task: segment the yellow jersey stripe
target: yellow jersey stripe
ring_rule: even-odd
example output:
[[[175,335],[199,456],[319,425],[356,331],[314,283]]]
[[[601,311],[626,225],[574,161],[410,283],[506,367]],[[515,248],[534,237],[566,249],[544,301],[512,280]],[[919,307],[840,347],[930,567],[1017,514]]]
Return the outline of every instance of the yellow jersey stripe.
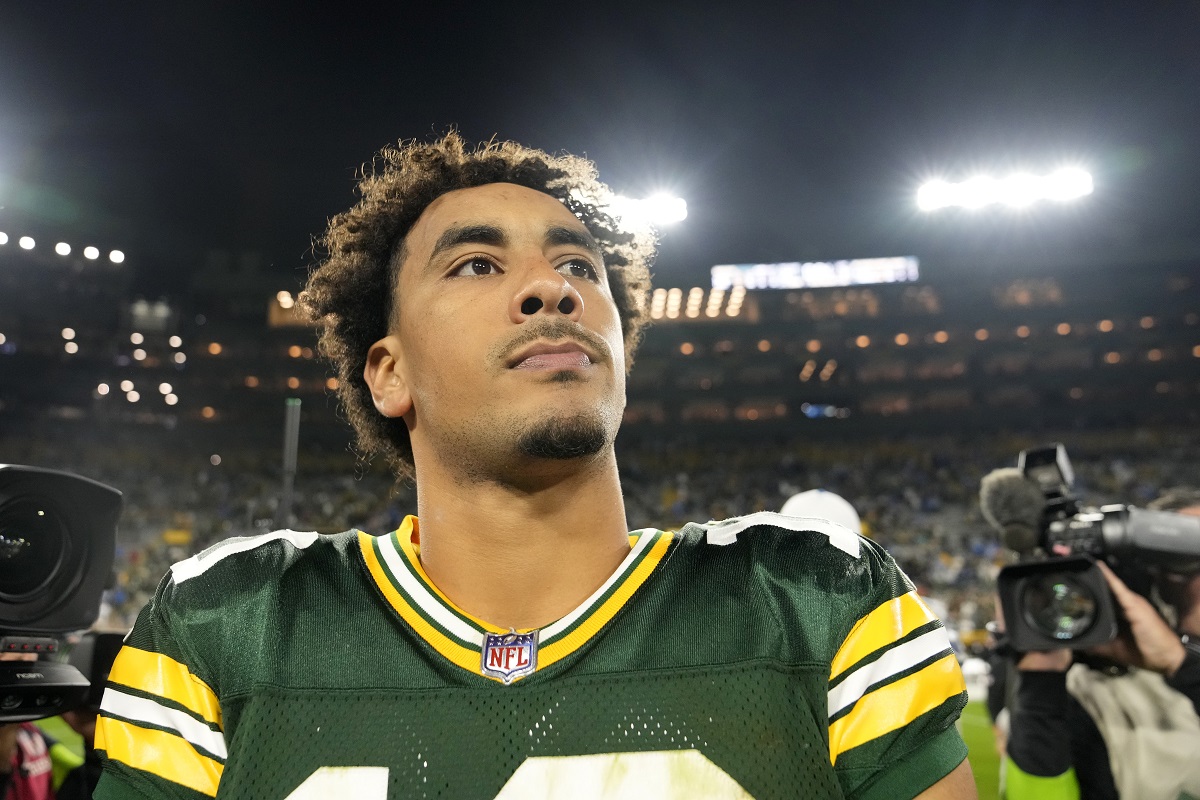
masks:
[[[426,588],[431,592],[453,613],[474,625],[482,631],[494,633],[507,633],[508,630],[487,622],[465,611],[452,602],[432,581],[425,572],[419,558],[419,547],[414,545],[411,538],[412,529],[419,531],[419,523],[416,517],[408,516],[395,534],[401,552],[411,569]]]
[[[369,571],[376,584],[387,600],[400,615],[427,643],[448,660],[462,668],[477,674],[481,674],[481,655],[479,649],[471,649],[463,646],[451,639],[431,624],[426,619],[417,609],[413,608],[394,586],[386,574],[376,555],[371,536],[360,531],[359,536],[360,548]]]
[[[208,722],[221,725],[221,710],[216,694],[205,682],[191,673],[185,665],[167,656],[126,645],[118,653],[109,676],[110,681],[169,700],[198,715]]]
[[[572,632],[538,652],[538,669],[544,668],[573,653],[597,633],[624,605],[653,572],[661,561],[673,539],[673,533],[667,532],[660,535],[641,562],[611,596]]]
[[[197,752],[186,740],[167,732],[139,727],[123,721],[101,716],[97,721],[95,743],[96,750],[106,752],[109,758],[134,768],[184,786],[211,797],[215,797],[224,768],[220,763]]]
[[[508,629],[502,628],[486,621],[460,608],[438,588],[425,572],[421,563],[419,545],[413,544],[411,535],[413,530],[419,531],[419,519],[410,515],[402,522],[401,527],[394,533],[401,552],[412,571],[426,588],[437,597],[448,610],[484,631],[492,633],[507,633]],[[631,548],[637,543],[638,536],[627,536]],[[516,629],[520,633],[527,633],[535,629]]]
[[[829,726],[829,735],[831,762],[835,763],[840,754],[907,725],[918,717],[965,690],[965,684],[957,661],[952,653],[918,671],[869,693],[859,700],[852,711]]]
[[[910,633],[918,627],[937,619],[912,591],[883,603],[858,621],[847,636],[831,663],[830,680],[834,679],[872,653],[891,644]]]

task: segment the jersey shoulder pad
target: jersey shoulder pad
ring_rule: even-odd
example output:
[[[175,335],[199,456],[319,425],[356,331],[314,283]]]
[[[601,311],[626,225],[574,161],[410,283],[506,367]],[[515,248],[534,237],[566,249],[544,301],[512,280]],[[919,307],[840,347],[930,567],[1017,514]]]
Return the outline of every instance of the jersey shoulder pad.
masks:
[[[707,544],[720,546],[734,544],[740,535],[753,535],[756,530],[766,530],[798,532],[813,532],[821,534],[827,538],[830,545],[857,559],[861,555],[863,539],[861,535],[837,523],[822,518],[789,516],[772,512],[762,511],[721,521],[710,521],[700,526],[705,530]]]
[[[294,551],[306,550],[318,541],[321,535],[310,531],[279,530],[274,532],[255,536],[233,537],[217,542],[204,550],[169,567],[171,578],[176,585],[181,585],[208,572],[223,562],[229,562],[225,567],[235,569],[248,558],[245,554],[253,554],[263,548],[275,550],[286,550],[289,544]]]

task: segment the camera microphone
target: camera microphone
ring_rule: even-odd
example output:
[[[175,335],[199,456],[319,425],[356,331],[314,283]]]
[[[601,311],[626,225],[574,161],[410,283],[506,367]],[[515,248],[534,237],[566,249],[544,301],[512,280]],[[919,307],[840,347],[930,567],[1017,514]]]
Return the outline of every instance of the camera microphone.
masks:
[[[982,479],[980,487],[980,502],[983,515],[989,524],[1000,532],[1004,546],[1020,553],[1028,553],[1038,546],[1041,527],[1042,512],[1046,502],[1045,496],[1037,484],[1027,478],[1020,469],[1012,468],[995,469]]]

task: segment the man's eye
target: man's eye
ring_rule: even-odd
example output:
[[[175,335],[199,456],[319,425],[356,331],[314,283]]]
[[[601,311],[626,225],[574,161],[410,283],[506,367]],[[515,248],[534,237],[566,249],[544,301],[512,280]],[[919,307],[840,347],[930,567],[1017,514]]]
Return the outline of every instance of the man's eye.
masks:
[[[493,263],[487,259],[476,257],[468,260],[458,267],[452,274],[457,277],[489,275],[495,274],[499,274],[499,268]]]
[[[572,259],[558,266],[559,271],[571,277],[581,278],[593,281],[598,281],[598,276],[596,270],[591,263],[583,259]]]

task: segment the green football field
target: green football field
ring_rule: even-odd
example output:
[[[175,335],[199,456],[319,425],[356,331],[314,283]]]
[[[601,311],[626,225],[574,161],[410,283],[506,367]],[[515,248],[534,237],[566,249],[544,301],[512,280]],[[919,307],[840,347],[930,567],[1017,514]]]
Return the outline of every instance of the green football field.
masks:
[[[961,732],[970,752],[968,756],[975,779],[980,800],[999,800],[999,759],[994,746],[994,738],[990,720],[984,702],[968,702],[961,718]]]

